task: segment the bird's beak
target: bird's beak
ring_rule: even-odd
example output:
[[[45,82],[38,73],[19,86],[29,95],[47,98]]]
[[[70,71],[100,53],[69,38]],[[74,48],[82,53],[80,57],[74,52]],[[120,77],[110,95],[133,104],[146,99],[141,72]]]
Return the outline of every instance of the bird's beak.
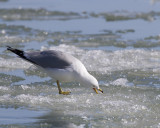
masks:
[[[98,88],[100,89],[93,88],[93,89],[98,95],[98,91],[99,91],[103,93],[102,89]]]
[[[98,90],[102,93],[103,93],[103,90],[99,88]]]

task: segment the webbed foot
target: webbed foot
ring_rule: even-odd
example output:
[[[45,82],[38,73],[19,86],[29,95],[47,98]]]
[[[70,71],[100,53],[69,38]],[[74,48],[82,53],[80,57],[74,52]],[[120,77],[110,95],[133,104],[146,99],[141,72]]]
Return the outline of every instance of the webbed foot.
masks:
[[[57,84],[59,92],[59,94],[68,95],[72,92],[69,91],[62,91],[61,87],[60,86],[59,81],[57,79]]]
[[[68,95],[72,92],[69,91],[60,91],[59,94]]]

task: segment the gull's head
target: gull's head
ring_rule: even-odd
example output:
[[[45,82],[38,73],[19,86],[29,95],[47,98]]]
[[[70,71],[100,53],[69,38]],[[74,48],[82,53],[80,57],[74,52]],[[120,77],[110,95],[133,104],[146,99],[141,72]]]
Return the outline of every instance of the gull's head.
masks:
[[[90,75],[89,79],[90,85],[94,86],[93,87],[93,89],[98,95],[98,91],[102,92],[103,93],[102,89],[99,88],[99,85],[97,79],[91,75]]]

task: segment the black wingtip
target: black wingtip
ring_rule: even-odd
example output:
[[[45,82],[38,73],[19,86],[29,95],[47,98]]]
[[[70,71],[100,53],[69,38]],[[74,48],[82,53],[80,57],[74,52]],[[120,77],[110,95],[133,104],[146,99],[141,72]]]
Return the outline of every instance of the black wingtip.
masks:
[[[14,53],[23,58],[24,58],[24,53],[23,55],[24,52],[18,49],[15,49],[9,46],[5,46],[8,48],[6,49]]]
[[[13,47],[7,46],[6,45],[7,49],[7,50],[11,51],[15,49],[11,48]]]
[[[17,49],[15,49],[9,46],[5,46],[7,47],[7,51],[8,50],[15,53]]]

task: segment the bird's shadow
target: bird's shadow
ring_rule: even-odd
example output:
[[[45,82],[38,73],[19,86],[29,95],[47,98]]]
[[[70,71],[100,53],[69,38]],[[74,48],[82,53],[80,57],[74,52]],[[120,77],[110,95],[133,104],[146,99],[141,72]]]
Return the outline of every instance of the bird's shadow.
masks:
[[[83,122],[85,121],[80,117],[76,116],[73,117],[72,115],[67,115],[60,111],[51,110],[50,112],[46,113],[46,114],[39,117],[38,116],[38,120],[35,124],[49,128],[52,127],[64,128],[68,128],[74,126],[74,127],[77,126],[77,127],[82,124],[82,121],[84,125],[87,122]]]

